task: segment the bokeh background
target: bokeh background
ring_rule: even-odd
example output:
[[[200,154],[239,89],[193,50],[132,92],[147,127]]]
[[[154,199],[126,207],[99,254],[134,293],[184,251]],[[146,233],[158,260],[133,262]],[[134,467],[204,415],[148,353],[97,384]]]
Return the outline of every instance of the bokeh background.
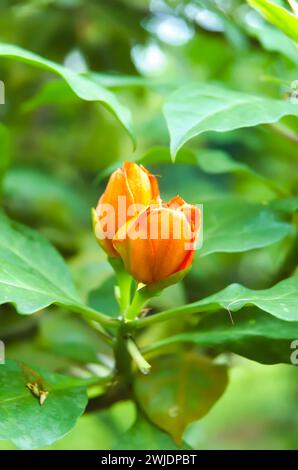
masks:
[[[37,229],[53,243],[68,261],[80,292],[94,307],[113,310],[111,272],[105,258],[94,241],[90,225],[90,208],[95,205],[106,180],[106,169],[127,159],[134,159],[156,146],[168,146],[169,136],[161,109],[164,99],[172,90],[189,81],[222,82],[234,89],[279,98],[290,93],[292,81],[296,79],[298,58],[280,39],[258,14],[243,1],[87,0],[42,0],[20,1],[2,0],[0,7],[0,40],[23,47],[80,72],[93,72],[96,80],[117,94],[119,101],[131,108],[137,140],[137,151],[133,151],[130,139],[111,113],[98,104],[80,101],[51,73],[36,69],[29,65],[1,58],[0,78],[5,84],[6,105],[0,107],[0,119],[10,130],[10,165],[0,165],[3,182],[1,198],[4,208],[11,217]],[[282,364],[267,366],[236,356],[228,356],[231,363],[230,384],[225,394],[208,415],[188,428],[186,440],[196,448],[216,449],[298,449],[298,392],[297,367]],[[211,294],[235,281],[255,289],[265,288],[293,273],[298,266],[298,248],[290,253],[287,239],[270,247],[238,254],[216,254],[197,259],[185,282],[165,292],[155,305],[167,308]],[[58,321],[55,309],[29,318],[16,317],[12,307],[2,306],[0,310],[0,336],[5,342],[10,357],[59,370],[91,360],[92,349],[76,347],[87,339],[92,344],[92,334],[65,312],[60,312]],[[276,182],[290,194],[298,194],[297,145],[280,124],[219,134],[207,133],[190,143],[194,150],[210,148],[228,153],[235,160],[247,164],[259,174]],[[149,165],[152,172],[158,175],[163,198],[179,194],[190,202],[202,203],[233,194],[250,201],[272,201],[276,195],[263,181],[244,174],[212,174],[197,167],[181,164]],[[66,437],[51,447],[58,449],[111,449],[134,420],[135,410],[133,403],[124,401],[104,411],[87,413]],[[284,121],[289,135],[297,130],[297,123],[289,117]],[[1,442],[0,448],[11,448],[8,444]]]

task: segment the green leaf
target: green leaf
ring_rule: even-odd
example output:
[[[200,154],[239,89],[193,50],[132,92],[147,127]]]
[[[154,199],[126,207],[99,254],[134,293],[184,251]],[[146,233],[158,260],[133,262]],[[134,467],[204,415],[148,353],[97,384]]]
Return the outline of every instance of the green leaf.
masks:
[[[286,36],[280,31],[273,27],[267,24],[252,26],[250,25],[248,29],[252,36],[256,37],[264,48],[269,51],[278,52],[289,59],[295,64],[298,64],[298,56],[297,49],[295,45],[291,39]]]
[[[89,293],[88,300],[89,305],[96,310],[103,311],[112,317],[118,317],[119,306],[116,300],[115,295],[115,290],[116,280],[115,276],[110,276],[109,278],[105,279],[102,283],[97,289],[93,290]]]
[[[151,360],[152,373],[146,376],[142,374],[137,375],[134,382],[134,388],[137,399],[144,412],[152,422],[172,435],[176,442],[181,444],[183,433],[188,424],[203,417],[218,400],[225,390],[227,383],[227,372],[224,366],[214,364],[209,359],[199,356],[193,352],[178,352],[180,354],[160,356]]]
[[[175,160],[175,163],[198,165],[205,173],[216,174],[239,172],[254,172],[246,164],[233,160],[228,154],[228,153],[222,150],[205,149],[203,148],[197,151],[192,150],[188,148],[181,148],[178,153]],[[136,162],[143,165],[167,164],[171,164],[171,155],[169,149],[166,147],[153,147],[138,159]]]
[[[159,313],[140,320],[135,325],[140,328],[155,323],[168,320],[177,317],[181,318],[183,315],[187,315],[209,311],[216,311],[220,309],[224,309],[230,312],[234,312],[240,310],[246,306],[255,306],[268,313],[282,320],[289,321],[298,321],[298,276],[293,276],[278,283],[269,289],[257,290],[250,289],[238,284],[232,284],[217,293],[195,302]]]
[[[216,252],[241,252],[271,245],[284,238],[293,231],[292,225],[281,220],[276,212],[265,206],[231,198],[205,202],[203,206],[204,215],[203,240],[203,245],[198,252],[201,257]]]
[[[62,258],[54,248],[36,232],[9,220],[2,211],[0,215],[0,304],[9,302],[14,304],[20,313],[29,314],[39,310],[55,302],[64,304],[81,303],[75,289],[68,270]]]
[[[114,321],[107,316],[93,310],[82,303],[74,286],[68,269],[59,253],[44,239],[37,233],[17,223],[10,221],[4,213],[0,211],[0,305],[6,303],[13,303],[19,313],[24,314],[31,314],[54,303],[62,305],[91,319],[102,323],[111,325]]]
[[[112,92],[97,84],[92,80],[54,62],[43,58],[36,54],[14,45],[0,43],[0,56],[10,58],[24,62],[40,68],[48,70],[60,76],[64,79],[75,94],[80,98],[87,101],[98,101],[110,111],[111,111],[128,132],[134,143],[134,136],[132,128],[131,117],[130,111],[119,103],[117,98]]]
[[[9,132],[7,128],[3,125],[0,122],[0,196],[2,193],[2,181],[6,171],[9,165],[10,155],[10,145]]]
[[[80,228],[83,223],[89,223],[89,219],[90,205],[87,197],[77,189],[73,187],[65,181],[47,172],[28,167],[18,167],[12,168],[6,173],[3,184],[3,190],[5,201],[5,207],[9,208],[9,212],[24,215],[33,220],[37,219],[47,225],[53,224],[67,228]]]
[[[46,106],[52,104],[68,104],[77,103],[79,99],[73,92],[65,81],[57,79],[49,81],[42,86],[38,91],[35,96],[26,102],[23,107],[25,112],[30,111],[41,106]],[[92,72],[84,76],[101,87],[104,87],[112,90],[148,87],[156,89],[162,86],[170,86],[169,84],[146,78],[139,76],[120,75],[112,74],[96,73]]]
[[[269,22],[278,28],[295,41],[298,42],[298,18],[290,12],[281,6],[271,1],[267,0],[247,0],[250,5],[254,8]]]
[[[147,165],[164,164],[168,164],[172,163],[171,160],[171,156],[170,151],[168,147],[156,146],[147,151],[147,152],[137,159],[137,163],[145,166]],[[176,159],[176,163],[189,164],[194,164],[194,165],[198,163],[195,152],[187,148],[182,148],[178,153]]]
[[[88,76],[94,81],[104,87],[114,89],[123,88],[127,89],[128,88],[151,87],[165,85],[170,84],[169,82],[161,81],[155,79],[143,77],[144,76],[136,75],[112,74],[95,72],[91,72]]]
[[[39,329],[38,344],[42,349],[50,351],[59,356],[82,363],[99,363],[99,353],[103,351],[103,345],[97,332],[84,322],[81,318],[73,316],[61,311],[45,314],[39,321]]]
[[[82,415],[87,403],[86,387],[81,380],[38,369],[33,371],[26,366],[22,366],[9,359],[6,364],[0,366],[0,439],[12,441],[20,449],[32,449],[51,444],[62,437],[73,428],[78,418]],[[49,392],[47,398],[42,406],[39,403],[39,399],[33,395],[27,387],[26,383],[35,383],[36,381],[40,382],[42,388]]]
[[[225,152],[221,150],[204,150],[202,151],[198,151],[196,154],[198,164],[203,171],[210,174],[239,173],[253,174],[255,176],[259,176],[249,166],[244,163],[234,160]]]
[[[81,249],[76,256],[71,259],[71,269],[75,282],[75,283],[81,294],[82,298],[87,300],[90,291],[96,290],[106,279],[112,276],[113,272],[111,265],[107,261],[105,253],[99,247],[91,230],[90,230],[87,237],[83,238],[81,244]]]
[[[298,321],[298,277],[291,277],[280,282],[271,288],[262,290],[252,290],[238,284],[232,284],[218,293],[198,302],[202,306],[212,306],[213,309],[223,308],[232,311],[237,311],[246,306],[254,305],[263,310],[282,320],[291,321]]]
[[[291,363],[290,358],[291,353],[290,346],[291,342],[298,337],[298,322],[289,322],[280,320],[272,316],[255,309],[249,309],[233,316],[234,324],[232,324],[228,315],[221,312],[208,316],[200,321],[196,331],[190,331],[173,336],[168,337],[150,345],[146,348],[146,352],[152,351],[176,343],[189,343],[196,344],[201,347],[212,348],[219,352],[223,352],[230,351],[240,355],[264,364],[287,363]]]
[[[177,163],[198,165],[205,173],[216,174],[227,173],[239,171],[252,171],[247,165],[233,160],[224,150],[202,149],[195,151],[188,148],[179,149],[175,162]],[[169,149],[166,147],[153,147],[143,155],[137,159],[137,163],[144,165],[163,164],[171,164],[171,157]]]
[[[197,82],[185,86],[175,91],[169,98],[164,107],[164,113],[170,133],[171,143],[171,153],[174,160],[179,149],[188,141],[194,137],[204,132],[209,131],[225,132],[244,127],[249,127],[267,123],[272,123],[280,120],[283,116],[292,115],[298,116],[298,108],[295,104],[285,101],[253,95],[242,92],[233,91],[222,86]]]
[[[279,199],[272,201],[271,206],[274,210],[278,210],[282,212],[284,212],[288,214],[292,214],[298,211],[298,197],[294,196],[292,197],[281,199]]]
[[[179,450],[179,449],[170,436],[152,424],[140,413],[139,413],[135,422],[131,428],[121,437],[114,449],[115,450]]]
[[[276,182],[265,177],[253,170],[246,164],[232,159],[229,154],[221,150],[209,150],[203,149],[196,152],[195,153],[197,164],[203,171],[209,174],[234,174],[251,178],[253,180],[261,182],[272,190],[278,193],[282,191],[282,190]]]
[[[69,104],[76,103],[79,101],[79,97],[74,93],[67,83],[60,79],[48,81],[48,82],[44,84],[32,98],[25,102],[22,108],[23,112],[28,112],[42,106],[46,106],[54,104],[68,105]]]

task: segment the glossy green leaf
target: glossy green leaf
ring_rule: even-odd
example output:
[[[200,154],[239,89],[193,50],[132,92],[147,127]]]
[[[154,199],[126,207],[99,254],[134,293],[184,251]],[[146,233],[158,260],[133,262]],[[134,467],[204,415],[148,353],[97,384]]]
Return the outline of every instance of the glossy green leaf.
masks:
[[[291,363],[290,356],[291,354],[290,345],[292,341],[298,338],[298,322],[289,322],[280,320],[272,316],[255,309],[249,309],[233,315],[234,325],[231,321],[229,315],[222,312],[210,315],[200,321],[198,326],[195,331],[190,331],[165,338],[158,342],[148,346],[147,352],[176,343],[189,343],[196,344],[204,348],[213,348],[219,352],[223,352],[230,351],[248,358],[265,364],[286,363]]]
[[[257,290],[252,290],[238,284],[232,284],[218,293],[203,300],[198,302],[203,306],[211,306],[217,308],[221,307],[228,310],[233,311],[239,310],[245,306],[254,305],[282,320],[291,321],[298,321],[298,277],[291,277],[280,282],[269,289]]]
[[[251,203],[235,199],[221,199],[223,200],[208,201],[204,203],[203,208],[204,214],[203,245],[197,253],[201,256],[217,252],[240,252],[263,247],[273,244],[290,234],[293,230],[292,225],[281,220],[276,212],[263,205]]]
[[[67,268],[62,258],[54,248],[36,232],[9,220],[2,211],[0,215],[0,304],[9,302],[14,304],[20,313],[29,314],[39,310],[55,302],[64,304],[81,303]]]
[[[249,127],[279,121],[283,116],[292,115],[298,116],[298,109],[296,105],[288,101],[284,101],[231,90],[218,85],[209,84],[197,82],[185,86],[175,91],[166,102],[164,109],[165,116],[169,130],[171,142],[171,153],[174,160],[178,151],[187,141],[204,132],[209,131],[225,132],[244,127]]]
[[[146,165],[165,164],[171,164],[171,156],[170,151],[168,147],[157,146],[151,148],[140,157],[137,159],[137,163],[146,166]],[[176,163],[191,164],[197,164],[197,160],[195,152],[187,148],[182,148],[178,153],[176,159]]]
[[[0,365],[0,439],[10,441],[22,449],[32,449],[51,444],[62,437],[73,428],[77,420],[83,412],[87,403],[86,387],[81,380],[76,379],[47,371],[32,369],[10,360],[5,365]],[[41,388],[49,392],[47,398],[41,407],[38,400],[27,387],[27,383],[35,383],[38,380],[41,384]]]
[[[139,413],[135,422],[131,428],[121,437],[114,448],[116,450],[179,450],[180,447],[178,447],[168,434],[162,431],[157,427],[150,423],[143,415]]]
[[[232,312],[240,310],[246,306],[255,306],[268,313],[282,320],[289,321],[298,321],[298,276],[294,276],[281,281],[269,289],[256,290],[250,289],[238,284],[232,284],[217,293],[195,302],[159,313],[148,317],[136,324],[137,327],[142,327],[150,324],[168,320],[177,317],[181,318],[183,314],[186,315],[209,311],[216,311],[222,309]]]
[[[15,59],[52,72],[55,73],[64,79],[75,94],[80,98],[87,101],[97,101],[103,104],[108,110],[112,112],[125,128],[134,141],[130,111],[119,103],[117,97],[111,92],[88,78],[77,73],[52,61],[45,59],[38,55],[17,46],[3,43],[0,43],[0,56]]]
[[[10,145],[9,132],[7,128],[2,124],[0,124],[0,194],[2,194],[2,181],[5,173],[8,167],[10,158]]]
[[[286,36],[280,31],[273,27],[267,24],[262,25],[257,25],[254,27],[250,25],[249,30],[252,36],[255,36],[263,47],[264,48],[269,51],[278,52],[289,59],[295,64],[298,64],[298,55],[296,46],[290,38]]]
[[[298,42],[298,18],[292,13],[281,6],[269,0],[247,0],[250,5],[258,11],[259,11],[264,18],[269,22],[278,28],[295,41]]]
[[[111,74],[105,73],[93,72],[87,75],[94,81],[104,87],[113,89],[116,88],[132,88],[160,86],[168,82],[161,81],[155,80],[157,79],[148,78],[138,75]]]
[[[148,375],[138,374],[133,384],[137,399],[144,412],[152,422],[172,435],[176,442],[181,444],[183,433],[189,423],[199,419],[207,413],[224,392],[227,384],[227,372],[224,366],[214,364],[208,359],[200,356],[193,352],[178,352],[180,354],[160,356],[151,360],[152,372]]]
[[[279,199],[272,201],[271,206],[274,210],[278,210],[282,212],[284,212],[288,214],[292,214],[297,211],[298,211],[298,197],[293,196],[288,198],[283,199]]]
[[[10,221],[4,213],[0,211],[0,305],[6,303],[12,303],[20,314],[31,314],[54,303],[64,306],[74,311],[82,313],[91,320],[110,325],[113,321],[107,316],[88,307],[82,303],[74,286],[68,269],[59,253],[42,237],[36,232],[20,224]]]
[[[52,80],[44,84],[39,90],[34,97],[27,101],[23,107],[24,111],[30,111],[38,107],[54,104],[62,104],[64,105],[78,102],[79,98],[73,92],[66,82],[58,79],[59,80]],[[156,89],[156,88],[173,86],[175,85],[145,78],[140,76],[118,75],[114,74],[96,73],[92,72],[84,76],[101,87],[104,87],[112,90],[150,87]]]

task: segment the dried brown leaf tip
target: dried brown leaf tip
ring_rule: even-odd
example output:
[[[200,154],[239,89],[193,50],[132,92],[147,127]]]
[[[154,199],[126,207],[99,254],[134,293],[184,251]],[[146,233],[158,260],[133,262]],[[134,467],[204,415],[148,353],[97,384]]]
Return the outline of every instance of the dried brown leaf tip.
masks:
[[[48,396],[49,392],[46,390],[41,377],[38,373],[30,368],[24,364],[21,364],[22,369],[25,376],[28,381],[26,385],[27,387],[35,397],[39,399],[39,402],[41,406],[44,404]]]
[[[40,385],[37,383],[27,383],[26,385],[27,387],[35,397],[37,397],[39,400],[40,405],[42,406],[46,400],[48,396],[49,392],[40,388]]]

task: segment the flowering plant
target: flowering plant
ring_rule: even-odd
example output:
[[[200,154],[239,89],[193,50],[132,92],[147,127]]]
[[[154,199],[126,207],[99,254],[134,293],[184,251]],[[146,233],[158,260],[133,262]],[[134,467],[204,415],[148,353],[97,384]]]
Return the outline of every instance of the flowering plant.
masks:
[[[297,62],[297,0],[246,0],[187,0],[100,0],[0,1],[0,449],[32,449],[111,449],[294,448],[297,444],[298,285]]]

